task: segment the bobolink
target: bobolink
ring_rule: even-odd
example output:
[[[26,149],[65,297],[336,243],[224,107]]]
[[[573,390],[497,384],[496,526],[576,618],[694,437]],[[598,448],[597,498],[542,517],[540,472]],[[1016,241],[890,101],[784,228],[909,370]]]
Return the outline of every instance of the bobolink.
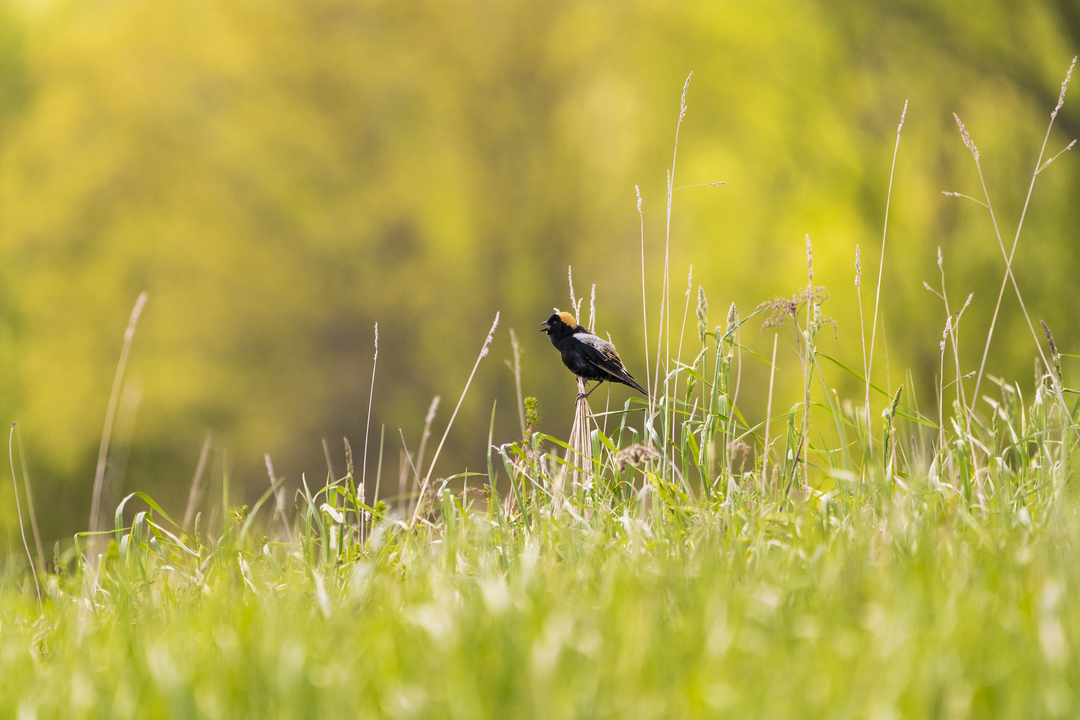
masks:
[[[556,308],[554,313],[544,322],[540,324],[541,330],[547,333],[553,345],[560,351],[564,365],[576,375],[586,380],[595,380],[599,383],[581,397],[586,397],[605,381],[621,383],[632,387],[648,397],[648,393],[634,379],[626,370],[613,344],[602,339],[577,323],[576,319],[568,312],[561,312]]]

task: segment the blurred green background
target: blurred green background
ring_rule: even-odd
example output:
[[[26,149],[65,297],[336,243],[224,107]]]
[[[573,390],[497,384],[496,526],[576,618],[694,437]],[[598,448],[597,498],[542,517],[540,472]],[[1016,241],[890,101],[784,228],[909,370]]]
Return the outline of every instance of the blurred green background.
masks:
[[[896,169],[883,288],[888,367],[894,386],[910,367],[929,412],[945,311],[921,283],[939,284],[935,248],[941,246],[952,305],[975,293],[964,327],[963,368],[976,370],[1004,266],[986,210],[941,191],[980,195],[978,176],[951,115],[959,112],[976,142],[999,221],[1011,241],[1060,83],[1080,43],[1080,8],[1075,1],[728,2],[570,1],[488,3],[475,0],[175,0],[6,1],[0,24],[0,411],[20,425],[46,543],[85,528],[106,405],[129,313],[140,291],[150,291],[127,368],[131,390],[114,435],[113,471],[181,516],[204,436],[213,433],[212,481],[228,466],[235,500],[253,502],[267,485],[264,452],[291,486],[325,478],[324,437],[343,473],[342,436],[362,453],[376,321],[381,331],[370,452],[386,424],[384,485],[396,489],[402,435],[415,453],[431,397],[442,396],[428,458],[448,419],[497,310],[502,321],[453,428],[435,474],[486,469],[484,446],[495,399],[497,443],[518,437],[509,328],[522,343],[523,393],[539,397],[544,432],[568,434],[575,384],[536,325],[556,306],[568,308],[567,267],[572,264],[579,297],[596,284],[599,333],[611,333],[632,373],[644,376],[639,223],[634,185],[642,189],[651,312],[659,305],[667,181],[684,78],[694,71],[679,146],[676,186],[725,181],[675,192],[671,237],[673,294],[679,317],[689,264],[711,303],[710,325],[720,325],[732,301],[747,315],[760,302],[806,286],[805,233],[814,241],[815,282],[827,287],[839,337],[826,332],[821,349],[859,367],[861,355],[854,273],[855,245],[861,245],[865,302],[873,291],[896,127],[905,101],[910,101]],[[1049,322],[1063,351],[1076,351],[1080,221],[1078,155],[1070,152],[1039,177],[1017,254],[1016,275],[1033,316]],[[1028,383],[1036,348],[1009,292],[988,371]],[[751,418],[763,417],[768,368],[744,354],[742,402]],[[779,410],[798,400],[798,367],[789,330],[781,334]],[[1048,143],[1051,155],[1080,133],[1080,87],[1074,87]],[[767,355],[773,340],[754,323],[742,336],[748,348]],[[15,517],[9,481],[0,490],[9,543]],[[842,396],[860,396],[853,378],[833,372]],[[611,401],[621,406],[631,392],[617,387]]]

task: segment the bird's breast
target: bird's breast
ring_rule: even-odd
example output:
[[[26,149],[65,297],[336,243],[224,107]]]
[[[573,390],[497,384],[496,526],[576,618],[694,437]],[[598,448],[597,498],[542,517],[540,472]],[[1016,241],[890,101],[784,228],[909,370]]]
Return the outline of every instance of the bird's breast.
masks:
[[[588,378],[591,378],[597,375],[596,368],[578,351],[568,343],[568,346],[561,348],[562,359],[565,366],[577,375]]]

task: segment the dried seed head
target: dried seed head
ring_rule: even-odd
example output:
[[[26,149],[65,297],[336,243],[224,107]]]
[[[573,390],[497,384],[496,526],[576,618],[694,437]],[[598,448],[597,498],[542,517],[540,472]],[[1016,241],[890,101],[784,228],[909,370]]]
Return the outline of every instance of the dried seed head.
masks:
[[[615,459],[620,472],[624,471],[628,465],[638,465],[655,459],[659,457],[658,453],[653,448],[640,444],[636,444],[628,447],[618,453]]]
[[[1056,117],[1057,113],[1063,105],[1066,92],[1074,68],[1077,61],[1077,57],[1074,57],[1071,63],[1065,79],[1062,84],[1057,105],[1051,115],[1052,119]]]
[[[856,273],[855,278],[855,286],[857,289],[860,287],[861,275],[860,248],[858,244],[856,245],[855,268]]]
[[[486,338],[480,354],[481,358],[486,356],[489,350],[489,346],[493,339],[494,332],[496,330],[500,320],[500,312],[497,312],[492,326]]]
[[[701,343],[704,344],[706,335],[708,331],[708,324],[707,315],[709,308],[708,302],[703,287],[699,286],[698,300],[696,314],[698,321],[698,330]]]
[[[1056,360],[1058,357],[1058,351],[1056,347],[1056,343],[1051,331],[1045,321],[1039,320],[1043,328],[1052,354]]]
[[[966,146],[973,154],[977,162],[979,158],[979,154],[977,149],[964,125],[956,113],[954,113],[954,118],[961,132],[963,141]]]
[[[685,116],[687,108],[686,99],[691,78],[692,78],[692,70],[686,79],[680,102],[680,112],[679,121],[681,122]]]
[[[346,457],[347,473],[349,477],[354,477],[354,461],[351,446],[347,438],[343,438]],[[272,468],[270,464],[270,457],[267,453],[266,459],[268,470],[273,478]]]
[[[590,304],[589,329],[595,330],[596,326],[595,321],[595,309],[596,287],[595,282],[591,288]]]
[[[425,426],[430,426],[434,419],[441,397],[439,396],[434,396],[425,418]]]
[[[134,332],[142,311],[148,299],[148,293],[144,290],[138,297],[129,319],[129,323],[126,329],[124,338],[126,342],[131,342]]]
[[[580,302],[576,299],[572,276],[572,266],[568,266],[568,279],[571,302],[571,304],[574,309],[573,313],[575,317],[580,317]]]

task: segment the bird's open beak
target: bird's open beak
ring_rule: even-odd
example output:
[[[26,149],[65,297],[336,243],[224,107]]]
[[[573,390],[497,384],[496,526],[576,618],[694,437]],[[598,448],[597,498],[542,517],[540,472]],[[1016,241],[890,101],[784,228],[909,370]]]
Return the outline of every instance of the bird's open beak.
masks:
[[[549,321],[545,321],[539,324],[539,326],[541,331],[545,331],[549,329],[550,325]]]

